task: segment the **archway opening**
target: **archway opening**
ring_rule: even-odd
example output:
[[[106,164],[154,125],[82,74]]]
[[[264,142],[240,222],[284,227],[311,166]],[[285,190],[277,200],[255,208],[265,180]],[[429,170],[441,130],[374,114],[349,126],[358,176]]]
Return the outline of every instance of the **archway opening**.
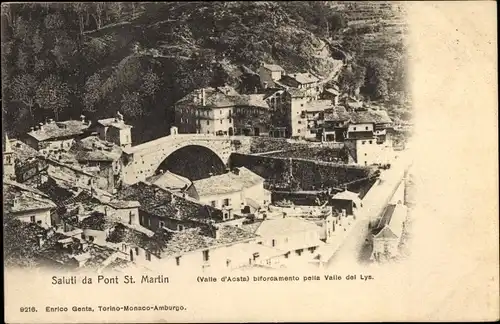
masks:
[[[156,174],[167,170],[171,172],[185,177],[193,181],[225,173],[226,167],[224,163],[216,153],[206,147],[195,145],[190,145],[181,148],[175,151],[166,158],[160,165],[156,171]]]

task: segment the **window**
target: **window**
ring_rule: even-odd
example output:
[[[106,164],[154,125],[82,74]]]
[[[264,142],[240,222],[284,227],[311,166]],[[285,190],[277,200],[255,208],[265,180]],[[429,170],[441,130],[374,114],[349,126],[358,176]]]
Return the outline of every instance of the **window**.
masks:
[[[221,118],[220,123],[221,124],[223,124],[223,120]]]
[[[122,244],[122,251],[125,252],[126,252],[127,248],[127,245],[126,244]]]
[[[232,119],[233,118],[229,117],[229,123],[232,123]]]
[[[203,250],[203,261],[207,262],[208,260],[209,262],[209,250],[205,250],[204,252]]]
[[[368,130],[369,128],[370,127],[365,127],[365,130]]]
[[[177,227],[177,231],[183,231],[185,229],[184,225],[180,224],[178,224]]]
[[[35,223],[36,219],[35,216],[30,216],[30,222]]]
[[[353,127],[353,130],[356,130],[356,127]]]
[[[6,155],[6,164],[10,164],[11,162],[11,156],[10,155]]]
[[[301,132],[300,129],[296,132],[300,133]]]
[[[179,256],[175,258],[176,260],[176,265],[179,266],[180,266],[180,258],[182,257]]]
[[[366,142],[367,141],[362,141],[362,144],[365,144]]]
[[[162,221],[159,222],[159,227],[162,228],[165,226],[165,223]]]
[[[207,125],[209,125],[209,120],[207,120]]]
[[[301,107],[305,106],[303,105],[305,104],[301,104]]]
[[[217,205],[217,203],[214,199],[212,202],[211,200],[211,205],[212,207],[216,207]]]
[[[90,242],[94,242],[94,237],[93,236],[89,236],[88,238]]]
[[[151,261],[151,253],[147,251],[146,250],[146,255],[145,256],[147,261]]]
[[[369,144],[372,144],[372,140],[369,140]]]
[[[223,113],[222,109],[221,111],[220,109],[220,115],[224,114]]]
[[[299,257],[302,253],[303,251],[303,249],[298,249],[297,251],[296,249],[296,253]]]
[[[299,119],[298,124],[302,124],[302,123]]]
[[[274,238],[272,241],[272,247],[275,247],[276,243],[276,241]]]
[[[137,256],[139,255],[139,248],[137,247],[135,247],[135,251]]]
[[[231,263],[231,261],[232,260],[228,259],[226,261],[226,266],[229,267]]]
[[[224,199],[223,204],[223,206],[229,206],[230,204],[230,200],[231,199],[228,198]]]

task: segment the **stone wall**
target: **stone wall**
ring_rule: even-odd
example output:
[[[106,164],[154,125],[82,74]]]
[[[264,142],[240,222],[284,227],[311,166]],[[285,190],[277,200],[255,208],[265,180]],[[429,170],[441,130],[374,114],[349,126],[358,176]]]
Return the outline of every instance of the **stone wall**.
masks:
[[[342,188],[344,184],[367,178],[374,173],[372,168],[338,164],[299,159],[290,159],[233,153],[230,158],[230,167],[239,167],[243,166],[251,170],[266,179],[266,183],[272,190],[274,186],[278,186],[290,179],[290,171],[298,186],[297,190],[318,190],[325,189],[329,187]]]

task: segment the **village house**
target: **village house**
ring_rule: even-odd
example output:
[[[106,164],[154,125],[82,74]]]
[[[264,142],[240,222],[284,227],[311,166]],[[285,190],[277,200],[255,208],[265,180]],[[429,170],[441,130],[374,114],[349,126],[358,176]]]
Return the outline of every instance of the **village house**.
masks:
[[[50,118],[46,123],[41,123],[35,128],[34,126],[26,135],[25,142],[34,149],[43,154],[47,154],[56,151],[68,151],[76,140],[85,136],[89,130],[90,122],[87,122],[83,116],[81,120],[71,120],[59,122],[56,122]]]
[[[346,190],[338,192],[333,195],[330,200],[330,203],[334,211],[341,213],[344,216],[350,216],[355,215],[356,210],[362,207],[362,201],[357,193]]]
[[[320,98],[323,99],[330,100],[334,106],[337,106],[339,103],[340,91],[338,86],[336,85],[333,86],[328,88],[324,88],[322,93],[320,94]]]
[[[322,87],[320,83],[320,79],[316,76],[311,73],[295,73],[291,74],[287,74],[283,75],[279,82],[283,86],[290,87],[304,91],[307,96],[315,100],[318,99],[319,95],[322,91]]]
[[[50,228],[53,224],[51,213],[57,206],[49,197],[37,189],[26,186],[22,184],[4,179],[3,189],[4,195],[4,217],[8,218],[9,217],[16,218],[23,222],[30,223],[34,223],[45,228]]]
[[[135,200],[140,202],[139,211],[139,224],[148,229],[154,231],[164,228],[181,231],[188,228],[197,227],[210,221],[220,222],[233,220],[236,217],[229,211],[224,211],[201,203],[185,194],[179,195],[157,186],[142,182],[140,182],[125,188],[118,193],[118,199],[125,200]]]
[[[271,199],[270,192],[264,188],[264,178],[263,178],[244,167],[234,169],[228,173],[194,181],[194,185],[197,191],[200,202],[220,209],[229,210],[233,213],[237,214],[254,212],[270,203]]]
[[[122,222],[132,225],[140,226],[139,217],[139,211],[140,203],[137,201],[130,201],[118,200],[114,199],[104,204],[104,215],[114,215],[114,217],[118,219]]]
[[[168,190],[172,192],[178,193],[182,194],[185,193],[189,196],[195,199],[199,198],[198,194],[191,180],[177,174],[167,171],[160,170],[159,174],[150,177],[146,179],[146,182]]]
[[[234,135],[234,125],[233,116],[235,103],[230,96],[234,91],[226,87],[221,89],[209,88],[197,89],[175,103],[175,125],[177,125],[180,133],[193,133],[219,135]]]
[[[262,62],[259,68],[259,73],[261,85],[262,89],[272,88],[276,88],[276,81],[280,80],[285,71],[281,66],[274,64],[267,64]]]
[[[335,106],[334,108],[325,110],[324,116],[323,127],[321,134],[322,141],[335,142],[344,142],[347,132],[348,122],[350,118],[350,114],[348,112],[344,107],[340,106]]]
[[[9,139],[5,133],[4,140],[4,144],[3,148],[4,152],[4,174],[10,176],[10,179],[23,183],[25,182],[45,167],[43,161],[38,158],[42,155],[37,151],[23,142],[17,139]],[[13,171],[15,175],[11,175]]]
[[[132,126],[125,123],[123,116],[120,112],[117,112],[115,117],[111,118],[104,119],[98,120],[95,126],[98,136],[101,140],[113,143],[117,145],[122,148],[128,148],[132,146],[132,139],[131,132]]]
[[[265,94],[249,94],[247,95],[240,95],[232,97],[235,102],[234,113],[234,127],[236,135],[257,136],[265,135],[269,134],[271,121],[272,112]]]
[[[389,204],[386,208],[377,226],[373,229],[372,236],[373,249],[371,259],[374,260],[379,261],[383,258],[388,259],[399,256],[399,245],[405,230],[405,226],[407,219],[408,211],[407,207],[400,202],[396,204]]]
[[[177,271],[192,270],[229,269],[253,262],[257,254],[261,249],[257,247],[244,249],[248,243],[256,239],[255,235],[234,226],[218,226],[210,224],[204,226],[177,231],[165,229],[150,236],[118,224],[107,240],[121,246],[121,251],[129,255],[129,260],[146,268]],[[273,257],[277,254],[272,252]]]
[[[71,153],[78,162],[83,170],[96,176],[95,181],[95,186],[100,189],[113,193],[120,186],[122,181],[122,177],[121,173],[122,169],[122,162],[121,158],[122,152],[122,148],[114,143],[103,140],[96,136],[90,136],[76,142],[68,153]]]
[[[274,219],[267,219],[243,225],[242,229],[246,230],[260,237],[257,243],[266,246],[279,249],[285,252],[284,256],[288,259],[309,260],[313,259],[315,256],[314,252],[325,243],[320,240],[321,232],[321,228],[312,222],[296,217],[285,217]]]

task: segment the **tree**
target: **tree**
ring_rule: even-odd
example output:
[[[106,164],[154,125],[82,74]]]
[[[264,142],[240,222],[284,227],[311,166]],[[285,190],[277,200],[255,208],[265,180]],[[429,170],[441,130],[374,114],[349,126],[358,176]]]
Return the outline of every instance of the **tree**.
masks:
[[[102,90],[101,91],[102,83],[100,75],[97,71],[90,77],[89,77],[85,83],[84,89],[83,102],[84,106],[84,110],[88,112],[96,112],[96,104],[101,100]]]
[[[154,98],[154,96],[159,89],[160,85],[160,79],[156,73],[154,73],[151,69],[143,76],[142,81],[142,83],[140,87],[140,89],[143,94]]]
[[[132,92],[126,91],[122,96],[121,102],[121,106],[124,113],[126,115],[129,117],[135,117],[142,116],[144,113],[141,106],[139,93],[137,92]]]
[[[68,85],[60,80],[59,78],[51,74],[49,77],[42,81],[39,87],[36,91],[35,97],[35,101],[42,109],[51,110],[54,114],[56,121],[59,117],[59,114],[63,109],[67,107],[70,101],[69,99],[70,91]]]
[[[35,98],[36,90],[39,84],[35,77],[31,74],[23,74],[16,76],[13,80],[11,88],[13,100],[21,102],[26,105],[29,109],[31,118],[34,118],[33,112],[33,108],[35,104]]]

